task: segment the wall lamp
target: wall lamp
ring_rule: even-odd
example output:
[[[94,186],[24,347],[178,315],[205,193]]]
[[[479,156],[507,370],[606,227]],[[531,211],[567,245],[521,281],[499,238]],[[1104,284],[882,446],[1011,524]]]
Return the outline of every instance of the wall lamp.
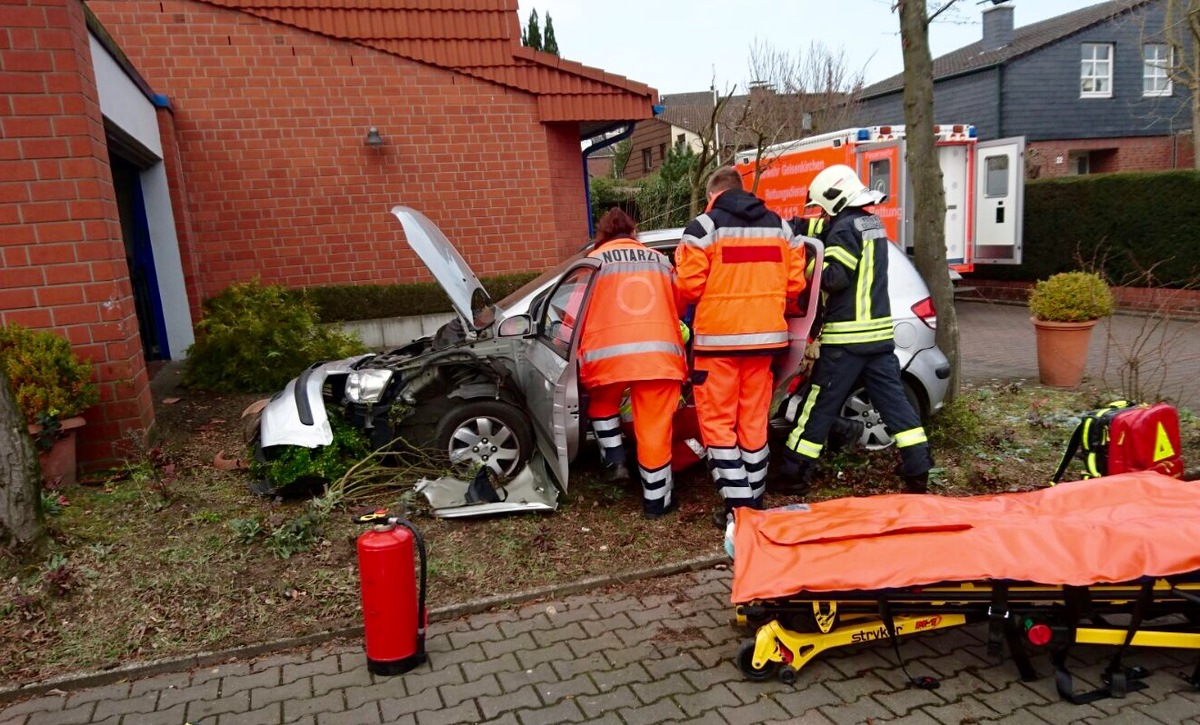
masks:
[[[383,139],[376,127],[370,127],[364,141],[365,145],[375,149],[380,148],[384,143]]]

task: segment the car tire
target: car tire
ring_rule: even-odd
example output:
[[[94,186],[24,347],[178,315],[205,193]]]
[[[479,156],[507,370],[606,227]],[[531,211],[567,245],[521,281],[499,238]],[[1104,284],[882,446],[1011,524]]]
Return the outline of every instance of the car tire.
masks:
[[[524,413],[514,405],[494,400],[464,402],[450,409],[440,420],[436,428],[435,439],[437,449],[449,456],[452,467],[465,471],[479,464],[486,464],[497,477],[506,478],[516,474],[532,453],[534,443],[532,428]]]
[[[864,431],[858,443],[859,446],[868,450],[880,450],[888,448],[894,444],[894,440],[884,424],[881,416],[870,400],[864,385],[859,384],[851,392],[841,409],[842,417],[864,423]],[[926,418],[926,412],[920,396],[907,379],[902,382],[906,398],[922,420]]]

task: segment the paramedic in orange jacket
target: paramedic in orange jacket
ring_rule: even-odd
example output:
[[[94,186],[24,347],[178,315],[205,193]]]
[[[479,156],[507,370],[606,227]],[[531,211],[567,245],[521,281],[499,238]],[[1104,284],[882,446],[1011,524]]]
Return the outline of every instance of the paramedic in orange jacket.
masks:
[[[682,381],[686,378],[686,364],[677,315],[674,273],[669,258],[637,241],[634,221],[620,209],[611,209],[598,224],[595,249],[588,255],[602,262],[583,321],[579,354],[581,383],[589,390],[589,414],[610,480],[628,478],[621,430],[620,407],[625,389],[630,389],[637,456],[643,493],[643,515],[654,519],[674,510],[671,458],[673,417],[678,405]]]
[[[708,209],[686,228],[675,256],[681,304],[695,307],[692,342],[695,359],[692,378],[697,414],[712,476],[726,507],[714,517],[721,524],[736,506],[762,507],[769,453],[767,443],[769,409],[773,386],[771,367],[772,355],[790,346],[785,310],[798,299],[805,286],[805,252],[801,237],[794,237],[789,224],[767,209],[761,200],[744,190],[741,176],[731,166],[716,170],[707,185]]]

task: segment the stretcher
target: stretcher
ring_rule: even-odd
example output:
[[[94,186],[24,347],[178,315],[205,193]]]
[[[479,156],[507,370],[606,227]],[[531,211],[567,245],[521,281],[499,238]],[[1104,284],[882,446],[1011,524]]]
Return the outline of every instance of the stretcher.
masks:
[[[1033,492],[962,498],[904,494],[840,499],[774,511],[737,510],[733,533],[734,573],[732,597],[737,622],[754,627],[754,637],[740,646],[736,663],[746,679],[796,682],[798,671],[826,650],[889,640],[903,669],[899,639],[972,623],[986,623],[989,655],[1000,655],[1006,646],[1023,680],[1037,677],[1028,654],[1039,649],[1049,653],[1060,695],[1078,704],[1143,688],[1144,669],[1123,667],[1121,658],[1130,647],[1200,648],[1200,492],[1196,485],[1150,471],[1069,483]],[[1105,671],[1103,688],[1076,694],[1066,663],[1072,645],[1114,645],[1117,650]],[[915,686],[933,688],[937,680],[910,677]],[[1200,689],[1200,663],[1188,681]]]

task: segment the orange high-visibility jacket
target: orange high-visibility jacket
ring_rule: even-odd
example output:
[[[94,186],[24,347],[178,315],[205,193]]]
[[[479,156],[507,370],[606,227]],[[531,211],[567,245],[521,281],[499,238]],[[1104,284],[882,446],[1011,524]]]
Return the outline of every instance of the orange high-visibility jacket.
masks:
[[[718,196],[705,214],[701,215],[686,228],[676,254],[680,298],[685,305],[696,304],[693,328],[693,348],[699,354],[719,354],[752,351],[768,352],[787,347],[789,342],[785,311],[789,300],[796,300],[805,287],[805,254],[802,239],[794,237],[789,224],[767,209],[759,199],[746,192],[726,191]]]
[[[686,376],[686,364],[676,311],[674,274],[668,257],[632,239],[613,239],[588,255],[602,262],[584,318],[579,354],[581,382],[587,387],[638,380],[683,380]]]

